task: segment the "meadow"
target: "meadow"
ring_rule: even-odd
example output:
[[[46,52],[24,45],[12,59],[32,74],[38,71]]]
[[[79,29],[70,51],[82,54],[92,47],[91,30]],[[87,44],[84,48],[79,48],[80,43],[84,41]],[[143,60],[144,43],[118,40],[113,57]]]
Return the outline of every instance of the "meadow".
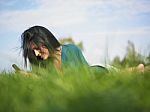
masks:
[[[62,73],[58,73],[54,71],[51,73],[45,70],[40,70],[36,77],[31,75],[32,76],[26,76],[20,73],[12,73],[0,72],[0,112],[150,112],[150,71],[146,71],[145,73],[134,72],[130,72],[122,70],[118,72],[114,71],[107,73],[103,73],[92,71],[87,70],[89,69],[84,68],[80,68],[80,70],[71,69],[67,69]]]

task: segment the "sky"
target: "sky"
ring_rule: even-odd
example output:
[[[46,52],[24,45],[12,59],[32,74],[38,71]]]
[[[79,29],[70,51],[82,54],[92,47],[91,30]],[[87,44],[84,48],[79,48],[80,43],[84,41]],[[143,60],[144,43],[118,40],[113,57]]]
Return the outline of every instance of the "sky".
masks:
[[[24,64],[20,47],[21,45],[21,41],[20,37],[23,31],[34,25],[39,25],[43,26],[47,28],[59,39],[66,37],[71,37],[77,42],[83,41],[84,50],[83,54],[86,59],[90,65],[100,64],[98,65],[105,65],[105,60],[107,56],[108,60],[112,60],[116,56],[124,57],[126,50],[127,42],[128,40],[132,41],[135,45],[136,50],[144,55],[149,55],[150,51],[150,0],[0,0],[0,71],[5,70],[12,70],[11,64],[15,63],[22,68]]]

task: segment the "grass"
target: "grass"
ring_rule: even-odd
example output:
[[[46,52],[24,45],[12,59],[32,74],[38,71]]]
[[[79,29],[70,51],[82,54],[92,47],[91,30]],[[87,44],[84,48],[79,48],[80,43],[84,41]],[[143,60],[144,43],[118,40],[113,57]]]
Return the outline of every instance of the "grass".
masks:
[[[38,73],[38,78],[31,76],[27,77],[22,74],[16,73],[6,73],[4,72],[0,73],[0,112],[150,112],[150,72],[141,73],[135,72],[130,73],[126,71],[122,71],[118,72],[112,71],[109,73],[103,74],[105,73],[92,72],[86,69],[79,70],[79,71],[72,69],[66,69],[63,73],[59,74],[55,72],[50,73],[46,71],[42,70]]]

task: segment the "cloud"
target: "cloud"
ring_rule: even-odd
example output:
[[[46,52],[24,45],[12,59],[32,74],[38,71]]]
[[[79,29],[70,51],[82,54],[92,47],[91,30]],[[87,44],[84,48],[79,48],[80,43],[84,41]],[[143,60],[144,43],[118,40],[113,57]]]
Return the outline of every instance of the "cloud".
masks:
[[[149,14],[150,12],[150,1],[142,0],[144,1],[136,0],[107,0],[105,1],[99,1],[98,3],[94,4],[93,5],[93,6],[89,8],[90,15],[88,16],[90,16],[101,22],[105,22],[105,23],[110,22],[119,21],[117,20],[123,19],[124,21],[128,19],[128,20],[132,20],[138,18],[136,17],[142,14]]]
[[[51,11],[40,9],[39,10],[33,11],[32,10],[28,11],[21,11],[9,12],[5,14],[3,14],[1,15],[1,19],[0,24],[1,28],[12,29],[10,28],[14,29],[14,28],[18,30],[18,29],[29,26],[38,24],[42,24],[46,26],[64,26],[70,24],[77,24],[85,20],[84,19],[82,16],[78,16],[81,14],[75,13],[67,13],[69,14],[65,13],[61,12],[61,13],[57,15],[58,14],[54,15],[52,14],[53,12]]]
[[[125,17],[128,18],[134,17],[136,15],[143,13],[149,13],[150,11],[150,2],[145,2],[134,0],[114,0],[116,1],[110,0],[105,0],[107,1],[101,0],[54,0],[56,1],[50,0],[36,0],[32,1],[28,0],[29,4],[34,4],[38,5],[31,8],[31,7],[27,10],[19,10],[19,8],[16,8],[16,10],[2,10],[0,13],[1,14],[0,19],[0,23],[1,29],[8,29],[15,30],[23,29],[29,26],[39,24],[49,27],[51,26],[54,27],[62,27],[71,25],[75,25],[90,22],[90,19],[100,21],[103,23],[113,22],[114,20],[118,20]],[[16,7],[20,5],[23,7],[27,6],[27,2],[26,4],[19,4],[18,0],[12,1],[14,0],[11,0],[7,3],[14,6],[16,1],[17,2]],[[5,6],[6,2],[0,2]]]
[[[75,24],[79,24],[85,21],[86,21],[85,11],[81,8],[73,4],[70,2],[61,3],[65,1],[60,0],[56,0],[56,2],[50,1],[42,0],[38,3],[39,5],[37,9],[23,10],[2,11],[0,14],[1,14],[0,21],[1,19],[0,23],[1,29],[9,29],[13,30],[15,29],[17,30],[21,28],[25,28],[28,26],[39,24],[41,24],[47,26],[63,26]]]

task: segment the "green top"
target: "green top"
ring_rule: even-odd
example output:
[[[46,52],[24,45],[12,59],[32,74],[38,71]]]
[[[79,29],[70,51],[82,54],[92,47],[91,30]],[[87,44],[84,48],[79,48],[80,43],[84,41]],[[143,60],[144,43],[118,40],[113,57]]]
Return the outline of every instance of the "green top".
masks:
[[[78,47],[72,44],[68,44],[66,45],[62,45],[62,50],[61,55],[62,65],[67,65],[65,64],[72,66],[89,65],[88,64],[81,51]]]

